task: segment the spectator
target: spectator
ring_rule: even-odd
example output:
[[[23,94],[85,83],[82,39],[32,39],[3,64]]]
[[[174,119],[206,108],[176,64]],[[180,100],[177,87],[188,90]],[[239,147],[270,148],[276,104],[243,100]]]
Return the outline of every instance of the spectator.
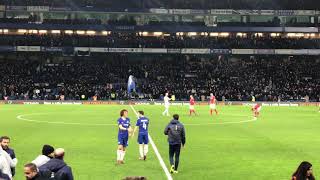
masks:
[[[306,161],[303,161],[299,166],[295,172],[294,172],[292,176],[292,180],[315,180],[315,177],[313,176],[312,169],[312,164]]]
[[[16,165],[18,161],[15,155],[15,154],[14,150],[9,147],[10,142],[10,138],[7,136],[3,136],[1,137],[0,138],[0,142],[2,149],[8,153],[13,161],[15,162]],[[11,170],[12,177],[14,177],[15,173],[15,167],[12,167]]]
[[[24,165],[24,174],[26,178],[26,180],[50,180],[51,178],[51,174],[49,173],[45,173],[39,172],[37,166],[35,164],[31,163]]]
[[[179,122],[179,116],[178,114],[174,114],[173,116],[173,120],[168,124],[164,131],[164,134],[168,136],[169,150],[169,156],[171,168],[170,169],[170,173],[178,173],[179,160],[180,156],[181,144],[184,148],[186,142],[185,133],[184,125]],[[175,160],[173,159],[175,156]]]
[[[34,164],[38,167],[40,167],[44,164],[45,164],[51,159],[54,157],[54,148],[52,146],[48,145],[44,145],[42,149],[42,155],[40,155],[34,160],[31,162]]]
[[[50,160],[39,168],[40,172],[48,173],[54,173],[52,174],[56,179],[61,180],[73,180],[73,176],[72,172],[71,167],[66,164],[63,159],[64,159],[65,152],[64,149],[60,148],[59,148],[54,151],[54,158]]]
[[[0,169],[2,173],[3,174],[4,174],[10,178],[10,180],[12,179],[11,168],[15,167],[16,166],[16,162],[13,161],[8,153],[2,149],[1,145],[0,147]]]

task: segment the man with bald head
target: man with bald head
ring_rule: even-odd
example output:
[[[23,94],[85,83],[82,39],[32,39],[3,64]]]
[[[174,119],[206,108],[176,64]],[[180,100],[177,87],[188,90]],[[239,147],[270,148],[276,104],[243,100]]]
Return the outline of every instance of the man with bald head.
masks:
[[[65,151],[63,148],[57,148],[54,152],[54,158],[50,160],[45,164],[40,167],[40,171],[47,172],[51,172],[52,176],[53,176],[58,180],[73,180],[73,176],[72,172],[71,167],[67,165],[64,161]]]

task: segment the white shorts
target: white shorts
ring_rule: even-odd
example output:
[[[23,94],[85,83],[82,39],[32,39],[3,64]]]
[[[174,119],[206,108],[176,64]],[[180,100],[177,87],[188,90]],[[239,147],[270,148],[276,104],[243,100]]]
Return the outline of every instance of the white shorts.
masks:
[[[192,110],[194,110],[194,105],[189,105],[189,109]]]
[[[169,109],[170,104],[169,106],[169,104],[166,104],[164,105],[165,109]]]
[[[210,104],[210,109],[216,109],[216,104]]]

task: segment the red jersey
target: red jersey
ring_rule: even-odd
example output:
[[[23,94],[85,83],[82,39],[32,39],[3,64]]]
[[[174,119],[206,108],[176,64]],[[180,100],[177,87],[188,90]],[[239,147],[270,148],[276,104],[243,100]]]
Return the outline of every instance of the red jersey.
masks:
[[[213,97],[210,97],[210,104],[216,104],[216,101],[215,96],[211,96]]]
[[[195,101],[193,97],[191,100],[190,98],[190,105],[195,105]]]
[[[254,107],[255,111],[256,110],[262,106],[260,104],[256,104]]]

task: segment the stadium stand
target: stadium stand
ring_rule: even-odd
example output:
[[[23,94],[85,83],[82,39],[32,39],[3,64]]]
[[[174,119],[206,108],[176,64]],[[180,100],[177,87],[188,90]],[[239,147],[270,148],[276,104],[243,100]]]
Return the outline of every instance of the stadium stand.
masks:
[[[18,60],[2,61],[0,65],[0,71],[2,75],[0,81],[0,97],[6,97],[11,100],[18,99],[27,99],[38,100],[42,99],[57,100],[63,94],[66,100],[81,100],[81,95],[85,95],[85,99],[90,99],[96,94],[99,100],[111,99],[111,94],[115,94],[117,99],[126,99],[126,85],[127,77],[132,74],[138,79],[137,93],[141,99],[157,99],[167,90],[173,93],[178,100],[186,100],[191,92],[198,100],[202,94],[206,96],[211,92],[216,92],[217,99],[238,100],[250,100],[252,95],[256,96],[257,100],[269,101],[288,100],[304,101],[307,95],[310,101],[317,101],[320,93],[319,78],[320,61],[314,57],[305,57],[301,56],[289,58],[281,57],[221,57],[210,58],[184,55],[166,56],[159,55],[147,56],[138,56],[119,54],[108,54],[104,56],[90,57],[74,57],[73,61],[63,61],[59,63],[52,63],[48,55],[38,58],[47,60],[37,61],[30,60],[29,56],[19,56]]]

